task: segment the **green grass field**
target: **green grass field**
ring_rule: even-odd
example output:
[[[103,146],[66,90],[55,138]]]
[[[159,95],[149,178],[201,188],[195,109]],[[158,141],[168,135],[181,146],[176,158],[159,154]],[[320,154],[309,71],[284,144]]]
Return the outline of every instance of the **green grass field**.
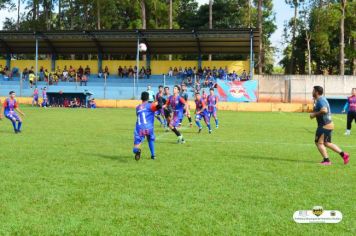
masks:
[[[133,159],[132,149],[135,118],[134,109],[99,109],[95,110],[73,109],[39,109],[24,107],[26,115],[22,134],[15,135],[8,119],[0,122],[1,145],[0,162],[0,235],[14,234],[21,235],[141,235],[145,234],[176,235],[209,235],[213,234],[244,235],[356,235],[356,129],[350,137],[343,136],[345,125],[345,116],[334,116],[336,127],[332,140],[351,153],[350,165],[344,166],[340,157],[331,153],[332,166],[321,166],[316,164],[322,159],[313,144],[316,122],[309,119],[308,114],[220,112],[220,128],[210,135],[206,132],[196,134],[197,129],[185,127],[182,131],[188,143],[181,145],[176,143],[176,138],[172,132],[166,133],[156,124],[156,148],[157,160],[151,161],[147,142],[143,144],[143,158],[137,162]],[[344,219],[338,224],[295,224],[292,217],[295,210],[310,209],[317,204],[329,210],[341,210]],[[183,125],[188,126],[186,118]]]

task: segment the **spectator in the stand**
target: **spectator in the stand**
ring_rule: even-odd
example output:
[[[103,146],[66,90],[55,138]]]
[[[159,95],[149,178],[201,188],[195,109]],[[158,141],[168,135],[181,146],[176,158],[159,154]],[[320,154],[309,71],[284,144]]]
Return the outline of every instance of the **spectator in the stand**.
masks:
[[[80,80],[80,77],[84,74],[84,70],[81,65],[80,66],[77,72],[79,78]]]
[[[242,74],[241,75],[241,80],[246,80],[247,79],[247,75],[246,70],[243,70]]]
[[[173,75],[173,70],[171,66],[168,71],[168,77],[172,77]]]
[[[75,81],[76,77],[75,79],[76,75],[76,72],[74,68],[70,65],[69,72],[68,70],[69,74],[69,81],[71,82]]]
[[[151,73],[151,68],[149,67],[147,67],[146,72],[146,78],[149,79],[150,79]]]
[[[87,84],[88,79],[87,75],[84,74],[82,77],[81,75],[80,86],[85,85],[83,86],[87,86]]]
[[[124,66],[123,71],[123,77],[126,78],[128,77],[129,73],[129,72],[126,66]]]
[[[119,65],[118,72],[118,76],[122,78],[123,78],[123,68],[120,66]]]
[[[29,76],[29,71],[27,67],[23,70],[22,74],[22,78],[23,80],[27,80]]]
[[[139,78],[142,78],[142,80],[145,76],[146,71],[145,67],[142,66],[139,72]]]
[[[173,76],[178,76],[178,72],[179,74],[177,67],[174,67],[173,72]]]
[[[199,67],[197,73],[197,75],[200,79],[203,75],[203,71],[202,67]]]
[[[134,76],[134,71],[131,65],[128,70],[128,77],[131,78]]]
[[[224,74],[227,75],[229,74],[229,71],[227,66],[225,66],[224,70]]]
[[[192,72],[192,76],[198,75],[197,74],[197,68],[195,67],[193,67]]]
[[[2,74],[4,74],[4,69],[2,65],[0,65],[0,74],[4,75]]]
[[[90,76],[91,72],[91,70],[89,66],[87,65],[84,71],[84,73],[88,78]]]
[[[58,79],[61,79],[62,81],[62,72],[59,66],[57,66],[57,68],[55,72],[56,76],[57,74]]]
[[[44,81],[45,77],[44,73],[44,69],[43,66],[41,66],[39,72],[39,81]]]
[[[224,75],[225,74],[223,69],[222,68],[221,66],[218,71],[218,78],[223,79]]]
[[[234,80],[238,80],[239,82],[240,79],[235,71],[233,71],[233,73],[231,75],[231,80],[236,81]]]
[[[46,82],[49,82],[49,78],[50,74],[46,68],[44,71],[44,77]]]
[[[102,68],[99,68],[98,73],[98,78],[102,78],[103,76],[103,72]]]
[[[77,98],[73,98],[73,99],[70,103],[70,107],[75,108],[79,107],[80,105],[78,102]]]
[[[35,83],[35,75],[33,72],[29,74],[29,80],[30,86],[32,89],[32,87]]]
[[[63,107],[69,107],[70,105],[70,103],[67,97],[65,97],[63,103]]]
[[[35,73],[34,68],[33,66],[32,66],[29,71],[29,74],[34,73]]]
[[[105,75],[107,79],[109,76],[110,75],[108,66],[105,66],[104,71],[104,77]]]
[[[137,66],[134,66],[133,72],[135,77],[137,74]]]
[[[69,78],[69,72],[67,71],[67,67],[65,66],[63,71],[62,74],[62,81],[67,81]]]
[[[95,99],[93,98],[89,101],[89,105],[91,109],[96,109],[97,108]]]
[[[178,77],[183,78],[184,74],[184,72],[181,66],[180,68],[179,66]]]
[[[216,67],[214,66],[211,72],[212,72],[212,76],[215,78],[219,77],[218,76],[218,71]]]

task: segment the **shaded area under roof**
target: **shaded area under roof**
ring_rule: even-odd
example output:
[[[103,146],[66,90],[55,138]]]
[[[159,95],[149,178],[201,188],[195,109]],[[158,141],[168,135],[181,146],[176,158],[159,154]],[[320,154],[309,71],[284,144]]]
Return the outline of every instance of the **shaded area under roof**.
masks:
[[[39,43],[39,54],[55,54],[59,55],[72,54],[110,54],[114,55],[119,54],[136,54],[137,44],[137,39],[139,36],[140,42],[147,43],[149,54],[249,54],[250,50],[250,36],[253,35],[253,49],[254,53],[258,53],[258,45],[260,38],[257,29],[243,29],[211,30],[128,30],[106,31],[59,31],[41,32],[19,31],[0,31],[0,53],[7,54],[35,54],[35,41],[37,36]]]

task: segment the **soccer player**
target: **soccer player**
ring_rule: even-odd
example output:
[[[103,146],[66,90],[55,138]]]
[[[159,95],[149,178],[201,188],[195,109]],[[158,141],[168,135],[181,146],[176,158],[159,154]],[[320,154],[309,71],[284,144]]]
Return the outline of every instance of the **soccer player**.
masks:
[[[179,126],[180,121],[182,118],[184,114],[183,115],[183,110],[186,109],[186,103],[184,99],[179,95],[180,89],[181,88],[177,85],[174,86],[173,94],[168,99],[166,103],[165,107],[171,106],[173,113],[173,117],[170,118],[169,127],[176,135],[178,137],[178,141],[177,142],[182,144],[185,143],[183,136],[177,129]]]
[[[181,89],[180,96],[185,100],[187,109],[185,110],[184,111],[185,117],[186,115],[189,121],[190,127],[192,127],[192,121],[190,112],[190,108],[188,103],[188,99],[187,86],[184,84],[182,84]],[[181,122],[180,120],[180,124],[181,124],[184,117],[183,115]]]
[[[42,107],[46,107],[47,109],[48,104],[47,89],[45,86],[42,90],[42,99],[43,97]]]
[[[9,93],[9,97],[4,101],[0,115],[0,119],[2,119],[4,114],[6,118],[8,118],[12,123],[14,130],[14,131],[16,134],[21,132],[22,120],[19,116],[15,111],[15,110],[21,114],[23,116],[25,116],[25,114],[19,109],[18,104],[15,98],[16,95],[14,91],[10,91]],[[16,127],[16,123],[17,121],[17,125]]]
[[[326,165],[331,165],[327,151],[326,147],[339,154],[343,159],[345,166],[349,161],[349,154],[343,151],[336,145],[332,143],[331,139],[332,133],[334,126],[333,122],[331,118],[331,113],[329,104],[327,100],[323,95],[323,88],[320,86],[314,86],[313,93],[313,97],[315,102],[314,105],[314,111],[310,115],[310,119],[316,118],[318,126],[316,131],[315,142],[316,145],[323,158],[322,162],[319,164]]]
[[[202,94],[203,95],[201,95],[203,99],[205,102],[206,104],[207,102],[207,95],[204,89],[203,88]]]
[[[166,122],[166,132],[170,131],[169,130],[169,128],[167,126],[171,121],[173,111],[172,110],[172,106],[170,105],[165,105],[163,109],[164,111],[164,115]],[[163,101],[167,101],[163,104],[166,104],[168,100],[171,95],[170,96],[170,91],[169,87],[164,87]]]
[[[346,113],[344,112],[348,111],[347,116],[347,128],[345,134],[346,135],[350,135],[351,131],[352,122],[354,119],[356,123],[356,88],[353,88],[352,91],[352,96],[348,97],[347,100],[347,101],[343,109],[343,113]]]
[[[210,93],[207,98],[207,103],[208,107],[209,117],[213,117],[215,121],[216,127],[217,128],[219,127],[217,115],[217,108],[216,106],[218,102],[218,98],[214,93],[214,88],[210,88]]]
[[[142,92],[141,97],[142,103],[136,107],[136,114],[137,118],[136,125],[134,133],[134,143],[133,152],[135,155],[135,160],[139,160],[141,156],[141,151],[140,147],[146,136],[147,138],[149,147],[151,154],[151,159],[153,160],[155,159],[154,140],[155,142],[154,127],[154,115],[155,111],[161,109],[162,105],[156,102],[152,103],[148,103],[149,97],[149,92]]]
[[[164,89],[162,85],[159,85],[158,90],[158,92],[155,97],[156,101],[156,102],[160,102],[160,103],[164,104],[166,103],[166,99],[164,97]],[[162,126],[163,124],[165,128],[167,126],[166,121],[164,115],[164,110],[163,108],[156,111],[155,116]]]
[[[33,93],[33,98],[32,105],[33,107],[35,103],[36,106],[39,106],[38,99],[39,101],[39,92],[37,87],[36,86]]]
[[[209,115],[206,104],[199,92],[196,92],[195,97],[196,110],[195,113],[196,114],[195,121],[198,127],[199,128],[198,133],[200,133],[202,129],[202,125],[200,124],[200,120],[203,118],[208,128],[209,133],[211,133],[212,132],[210,124],[210,120]]]

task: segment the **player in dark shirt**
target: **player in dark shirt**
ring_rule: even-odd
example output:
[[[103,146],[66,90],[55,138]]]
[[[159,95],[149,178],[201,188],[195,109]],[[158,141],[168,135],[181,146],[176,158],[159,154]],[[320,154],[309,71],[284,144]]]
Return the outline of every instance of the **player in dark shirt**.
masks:
[[[313,93],[313,97],[315,102],[314,107],[313,113],[310,114],[310,118],[312,119],[316,118],[318,127],[317,128],[315,138],[315,143],[319,151],[323,157],[323,161],[319,164],[326,165],[331,165],[331,161],[329,159],[326,147],[339,154],[343,159],[345,166],[349,161],[349,154],[341,150],[337,145],[332,143],[331,139],[333,128],[334,130],[334,125],[331,118],[331,113],[329,104],[327,100],[323,95],[323,88],[319,86],[314,86]]]

